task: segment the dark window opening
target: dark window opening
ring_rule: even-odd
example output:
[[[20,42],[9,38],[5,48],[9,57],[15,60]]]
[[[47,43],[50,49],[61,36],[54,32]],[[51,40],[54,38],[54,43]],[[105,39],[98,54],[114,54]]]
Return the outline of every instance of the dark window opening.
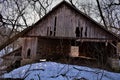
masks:
[[[57,16],[56,18],[55,16],[55,20],[54,27],[56,27]]]
[[[80,33],[80,37],[82,37],[83,27],[81,27]]]
[[[52,31],[50,31],[50,36],[52,36]]]
[[[85,37],[87,37],[87,28],[86,26],[85,33]]]
[[[50,26],[49,31],[49,36],[52,36],[53,33]]]
[[[27,57],[30,58],[31,50],[29,48],[27,51]]]
[[[57,17],[55,17],[54,28],[54,37],[56,33],[56,25]]]
[[[80,32],[79,27],[76,27],[75,33],[76,35],[76,37],[80,37]]]

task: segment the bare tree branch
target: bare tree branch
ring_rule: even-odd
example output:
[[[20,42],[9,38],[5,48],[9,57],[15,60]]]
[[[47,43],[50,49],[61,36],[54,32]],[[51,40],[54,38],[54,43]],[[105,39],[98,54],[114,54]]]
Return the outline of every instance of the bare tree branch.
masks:
[[[108,29],[106,23],[106,22],[103,15],[100,5],[99,0],[96,0],[98,7],[100,14],[101,17],[103,21],[105,28]]]

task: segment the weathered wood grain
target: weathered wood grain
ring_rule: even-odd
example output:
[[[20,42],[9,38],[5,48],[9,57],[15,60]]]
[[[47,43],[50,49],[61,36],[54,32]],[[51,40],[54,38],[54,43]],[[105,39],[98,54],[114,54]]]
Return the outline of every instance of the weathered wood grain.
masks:
[[[95,38],[99,38],[112,39],[113,37],[108,33],[99,27],[99,25],[98,25],[93,22],[89,20],[85,17],[80,14],[77,13],[69,8],[70,7],[65,6],[61,6],[50,15],[43,20],[34,28],[30,31],[27,34],[27,35],[32,36],[54,36],[54,35],[58,37],[76,37],[76,32],[75,34],[76,27],[79,27],[80,31],[80,33],[82,36],[80,37]],[[56,28],[55,32],[54,29],[54,28]],[[56,22],[55,20],[56,17]]]

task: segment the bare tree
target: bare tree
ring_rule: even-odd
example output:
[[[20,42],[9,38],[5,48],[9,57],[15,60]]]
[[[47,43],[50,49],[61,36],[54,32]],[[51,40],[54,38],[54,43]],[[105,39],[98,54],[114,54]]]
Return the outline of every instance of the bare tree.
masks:
[[[19,31],[24,29],[24,28],[29,26],[35,22],[28,22],[33,18],[35,18],[32,15],[31,13],[35,13],[33,15],[36,15],[34,16],[38,15],[38,20],[43,16],[49,11],[49,7],[50,7],[53,1],[54,0],[31,0],[33,1],[29,0],[19,0],[21,1],[15,0],[10,0],[12,1],[6,0],[1,1],[0,3],[2,6],[1,10],[0,11],[1,12],[0,15],[0,23],[2,27],[6,27],[5,26],[10,28],[11,30],[11,34],[7,35],[10,37],[13,31],[18,31],[19,33]],[[36,19],[35,23],[37,21]]]
[[[99,1],[100,0],[96,0],[98,7],[100,14],[101,17],[103,21],[105,28],[107,29],[106,21],[105,21],[101,8]]]
[[[120,11],[120,0],[101,0],[100,2],[97,0],[95,0],[99,3],[99,7],[98,5],[100,13],[102,13],[101,17],[103,17],[101,18],[105,20],[103,22],[105,23],[108,28],[109,29],[113,31],[114,29],[115,33],[119,33],[120,31],[120,13],[119,15]]]
[[[102,19],[100,15],[99,11],[97,7],[97,3],[96,5],[95,0],[94,1],[92,0],[85,1],[79,0],[69,0],[70,3],[76,7],[85,14],[92,18],[99,23],[103,24],[102,21]]]
[[[27,27],[28,27],[33,24],[43,16],[50,10],[51,5],[53,2],[53,0],[2,0],[1,2],[0,0],[0,4],[2,7],[0,9],[0,35],[1,39],[0,42],[3,43],[8,40],[13,36],[21,31]],[[7,47],[4,49],[7,53],[8,48],[9,47]]]
[[[69,0],[69,2],[73,5],[78,8],[86,14],[91,17],[98,22],[105,26],[105,28],[114,32],[118,34],[120,34],[120,13],[119,15],[120,11],[120,0],[102,0],[98,1],[100,0],[95,0],[91,3],[88,1],[84,3],[80,1],[82,0]]]

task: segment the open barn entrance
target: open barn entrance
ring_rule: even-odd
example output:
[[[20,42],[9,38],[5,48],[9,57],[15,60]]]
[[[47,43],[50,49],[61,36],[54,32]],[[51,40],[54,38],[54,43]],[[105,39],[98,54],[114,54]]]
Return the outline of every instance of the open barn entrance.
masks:
[[[76,39],[67,39],[69,38],[64,39],[54,38],[49,38],[45,37],[43,38],[39,38],[38,40],[37,53],[36,57],[38,57],[35,59],[39,59],[39,60],[44,58],[45,59],[51,61],[57,61],[61,62],[74,64],[78,65],[87,64],[88,66],[91,65],[91,66],[98,65],[94,67],[101,66],[105,66],[108,64],[108,58],[110,57],[114,57],[112,56],[116,55],[116,48],[108,42],[107,43],[105,42],[86,41],[76,41]],[[113,44],[115,45],[114,42]]]
[[[50,38],[44,37],[46,38],[39,38],[38,40],[37,53],[37,57],[41,59],[43,59],[43,58],[50,61],[56,61],[62,59],[66,59],[66,56],[67,58],[70,52],[70,41],[68,40],[58,39],[54,38]]]
[[[102,66],[108,66],[109,64],[108,59],[111,57],[113,57],[117,55],[116,50],[116,49],[113,45],[116,45],[115,44],[116,43],[112,43],[113,44],[112,46],[110,42],[109,44],[109,42],[105,43],[107,42],[91,42],[89,41],[85,42],[81,41],[77,42],[76,41],[72,41],[71,47],[74,47],[70,49],[74,49],[69,51],[71,51],[70,55],[71,54],[74,55],[70,57],[74,57],[74,58],[77,63],[75,64],[80,64],[84,63],[86,64],[90,63],[91,64],[92,62],[92,65],[97,64],[95,65]],[[77,61],[78,59],[78,63]]]

